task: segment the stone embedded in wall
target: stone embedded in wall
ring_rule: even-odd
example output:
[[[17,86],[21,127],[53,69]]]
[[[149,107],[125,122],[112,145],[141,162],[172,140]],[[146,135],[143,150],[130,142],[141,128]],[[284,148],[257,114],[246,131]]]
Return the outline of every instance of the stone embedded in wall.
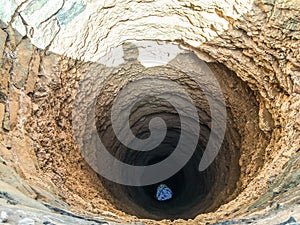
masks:
[[[7,99],[7,97],[0,89],[0,103],[1,103],[5,104]]]
[[[4,114],[4,116],[2,124],[2,128],[7,131],[10,131],[10,126],[11,128],[10,123],[9,112],[6,111]]]
[[[32,40],[37,47],[44,49],[50,44],[60,29],[58,20],[54,17],[58,12],[64,5],[64,1],[60,0],[55,2],[55,5],[51,1],[45,0],[33,0],[26,5],[24,9],[21,9],[20,15],[33,30],[32,34],[34,34]],[[39,37],[35,34],[43,34],[39,36]]]
[[[300,76],[298,76],[294,78],[294,87],[293,88],[295,93],[300,94]]]
[[[291,76],[291,79],[293,83],[293,87],[292,88],[295,93],[300,94],[300,51],[299,49],[299,53],[296,58],[295,60],[294,58],[294,62],[291,62],[287,63],[286,68],[286,73]],[[300,48],[300,43],[299,46]]]
[[[0,13],[0,17],[3,23],[1,24],[2,28],[4,26],[11,21],[13,15],[18,6],[18,4],[22,4],[21,3],[19,0],[18,2],[14,1],[1,1]]]
[[[5,94],[0,90],[0,122],[1,126],[4,120],[5,114],[5,106],[6,100],[7,98]],[[2,129],[2,126],[1,127]]]
[[[49,52],[44,52],[44,54],[42,57],[42,61],[39,72],[40,80],[44,87],[50,86],[55,89],[56,86],[59,86],[60,82],[59,73],[58,57],[54,54]]]
[[[35,153],[34,152],[33,146],[30,145],[30,141],[28,136],[23,137],[19,136],[21,137],[13,137],[12,140],[12,149],[18,158],[23,159],[21,164],[20,165],[20,171],[21,169],[23,175],[27,178],[29,178],[37,175],[37,171],[38,165]]]
[[[274,122],[271,114],[265,106],[263,102],[260,103],[259,112],[259,127],[263,132],[267,133],[273,130],[274,126]]]
[[[20,107],[20,90],[19,90],[15,88],[11,88],[9,99],[9,112],[10,126],[10,130],[13,130],[16,126],[18,122],[18,115]]]
[[[25,90],[26,94],[31,93],[35,92],[34,91],[35,86],[38,78],[39,69],[40,65],[40,57],[39,53],[37,49],[34,49],[32,56],[31,67],[29,68],[27,81],[26,83]]]
[[[52,53],[43,51],[40,56],[34,56],[36,57],[33,63],[33,66],[31,72],[29,76],[29,82],[27,83],[26,90],[27,93],[32,91],[34,95],[33,97],[39,99],[37,98],[42,98],[47,96],[49,93],[50,87],[54,89],[56,89],[60,87],[60,81],[58,63],[58,56]],[[37,78],[36,76],[36,71],[38,74]],[[38,64],[39,59],[40,60],[40,64]]]
[[[1,63],[4,50],[5,46],[5,44],[7,36],[6,32],[4,32],[1,28],[0,30],[0,56],[1,60],[0,63]]]
[[[13,68],[12,75],[13,82],[15,86],[16,87],[20,89],[24,86],[27,80],[28,76],[28,72],[31,60],[33,47],[32,46],[28,40],[24,40],[17,46],[16,50],[17,54],[17,58],[14,62]]]
[[[63,0],[59,0],[54,3],[56,4],[53,4],[53,2],[46,0],[32,0],[26,5],[24,9],[21,10],[21,15],[27,22],[27,23],[33,27],[37,27],[41,24],[49,19],[54,15],[60,10],[64,3],[64,1]]]
[[[2,92],[3,96],[7,96],[8,94],[8,85],[10,77],[9,74],[10,65],[5,65],[5,68],[0,68],[0,91]]]
[[[39,36],[34,36],[32,40],[38,48],[45,49],[49,46],[59,31],[60,29],[59,24],[57,19],[52,19],[42,24],[36,28],[34,29],[34,33],[40,33],[45,35]]]
[[[7,32],[9,41],[9,45],[8,46],[10,51],[15,51],[17,46],[18,46],[18,45],[22,40],[24,36],[17,31],[11,26],[9,26],[9,28],[8,26],[6,30]]]
[[[0,104],[0,124],[2,124],[4,119],[5,113],[5,105],[1,103]]]
[[[30,26],[24,24],[22,19],[20,15],[18,17],[17,15],[12,23],[12,27],[16,28],[16,29],[21,36],[23,37],[27,35],[31,35],[32,30]]]

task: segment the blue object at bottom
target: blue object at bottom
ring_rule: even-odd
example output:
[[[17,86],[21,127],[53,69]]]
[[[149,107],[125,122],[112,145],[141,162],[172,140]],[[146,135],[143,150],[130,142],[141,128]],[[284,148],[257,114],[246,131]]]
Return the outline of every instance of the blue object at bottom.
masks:
[[[160,184],[162,185],[159,185],[157,189],[156,196],[157,200],[162,201],[168,200],[172,198],[173,195],[172,190],[165,185],[164,184]]]

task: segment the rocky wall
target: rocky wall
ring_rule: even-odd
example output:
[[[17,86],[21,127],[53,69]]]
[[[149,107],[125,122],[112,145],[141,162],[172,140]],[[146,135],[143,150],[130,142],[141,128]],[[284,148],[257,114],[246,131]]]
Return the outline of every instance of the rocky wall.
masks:
[[[10,179],[11,175],[1,177],[2,181],[10,183],[29,196],[59,206],[67,207],[65,202],[74,210],[83,213],[90,212],[119,221],[132,221],[149,217],[139,213],[135,214],[134,207],[124,208],[129,202],[120,203],[116,197],[124,190],[102,181],[83,159],[75,140],[72,124],[72,113],[73,105],[80,82],[94,74],[104,76],[105,59],[101,58],[105,53],[114,47],[122,48],[123,41],[145,40],[172,41],[193,52],[206,62],[218,76],[232,119],[240,145],[234,148],[238,153],[237,180],[233,181],[230,195],[220,196],[220,204],[215,204],[212,211],[193,215],[188,222],[192,224],[218,221],[231,218],[237,218],[259,214],[289,206],[299,202],[299,189],[300,109],[300,76],[299,1],[264,1],[256,0],[247,2],[234,1],[221,3],[210,1],[206,4],[202,1],[146,1],[138,2],[128,1],[99,3],[94,1],[61,1],[54,5],[46,1],[5,1],[0,12],[1,25],[0,36],[1,74],[0,90],[1,154],[5,168],[12,169],[18,178]],[[121,81],[112,83],[117,90],[130,77],[124,73]],[[157,221],[145,220],[146,223],[159,223]],[[179,219],[173,223],[188,223]],[[165,220],[160,223],[172,223]]]

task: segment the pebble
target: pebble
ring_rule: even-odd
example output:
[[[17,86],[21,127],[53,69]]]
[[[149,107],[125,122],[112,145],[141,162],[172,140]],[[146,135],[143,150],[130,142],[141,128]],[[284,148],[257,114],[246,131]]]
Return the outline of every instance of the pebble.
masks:
[[[271,184],[274,182],[275,178],[274,177],[270,177],[268,180],[268,183]]]
[[[4,223],[8,221],[8,216],[6,212],[5,211],[1,211],[1,215],[0,215],[2,223]]]
[[[18,225],[34,225],[35,223],[33,222],[35,221],[29,218],[25,218],[21,220],[18,222]]]
[[[280,225],[286,225],[290,224],[295,223],[297,222],[294,217],[291,216],[288,220],[279,224]]]
[[[275,197],[281,193],[280,189],[276,188],[273,190],[273,197]]]
[[[43,225],[55,225],[55,224],[49,221],[45,221],[44,220]]]

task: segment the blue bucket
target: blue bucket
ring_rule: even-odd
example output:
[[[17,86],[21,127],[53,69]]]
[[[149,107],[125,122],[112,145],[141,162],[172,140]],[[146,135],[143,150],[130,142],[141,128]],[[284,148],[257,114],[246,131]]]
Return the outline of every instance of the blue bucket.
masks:
[[[158,186],[156,193],[156,199],[160,201],[165,201],[171,199],[173,195],[172,190],[164,184],[162,184]]]

